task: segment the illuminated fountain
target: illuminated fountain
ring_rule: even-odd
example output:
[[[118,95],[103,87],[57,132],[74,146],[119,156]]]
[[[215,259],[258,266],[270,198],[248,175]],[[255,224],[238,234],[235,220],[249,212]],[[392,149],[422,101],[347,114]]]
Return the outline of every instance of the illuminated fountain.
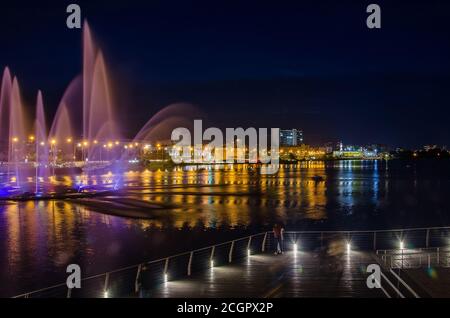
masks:
[[[43,100],[41,91],[39,91],[37,96],[36,109],[35,131],[35,135],[31,137],[30,141],[34,141],[35,145],[35,192],[37,195],[45,191],[41,186],[45,179],[46,181],[48,176],[49,162],[49,151],[48,144],[47,129],[44,110]],[[54,155],[54,152],[51,154]]]
[[[17,78],[12,77],[8,66],[4,70],[1,83],[0,98],[0,167],[2,190],[0,196],[22,194],[31,194],[40,195],[47,191],[48,181],[55,177],[59,169],[81,168],[87,173],[97,167],[99,163],[119,158],[103,155],[105,144],[109,144],[111,140],[120,140],[119,129],[114,119],[114,113],[110,87],[103,54],[95,45],[89,26],[85,21],[83,33],[83,73],[71,82],[61,100],[48,132],[42,94],[39,90],[37,95],[34,128],[30,129],[26,121]],[[77,144],[80,148],[82,164],[76,165]],[[81,120],[82,125],[76,125],[76,120]],[[81,126],[80,132],[76,133],[75,128]],[[30,178],[35,180],[30,183]]]
[[[94,162],[103,161],[102,150],[105,143],[111,140],[116,140],[120,139],[120,135],[118,127],[115,121],[112,100],[104,58],[102,52],[95,46],[90,29],[85,21],[83,36],[83,137],[92,145],[88,148],[86,160],[90,162]]]
[[[34,120],[29,112],[25,113],[17,78],[12,75],[9,68],[5,67],[1,80],[0,95],[0,199],[30,199],[72,196],[73,192],[93,193],[107,189],[93,179],[105,169],[115,178],[109,183],[111,189],[118,189],[123,169],[136,162],[136,157],[157,140],[170,139],[170,132],[177,127],[189,127],[193,122],[187,119],[198,114],[196,109],[186,104],[175,104],[164,108],[152,117],[133,139],[125,141],[121,137],[121,130],[116,120],[110,83],[103,53],[95,44],[89,25],[85,22],[83,28],[83,64],[82,73],[71,81],[61,99],[54,117],[47,126],[43,95],[41,91],[37,92]],[[64,184],[59,177],[68,175],[76,179],[70,184]]]

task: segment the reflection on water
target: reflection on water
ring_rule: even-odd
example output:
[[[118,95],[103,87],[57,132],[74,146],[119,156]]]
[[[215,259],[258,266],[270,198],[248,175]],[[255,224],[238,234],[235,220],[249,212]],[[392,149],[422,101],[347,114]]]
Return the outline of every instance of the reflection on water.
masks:
[[[0,281],[0,295],[6,296],[64,281],[67,263],[81,264],[84,276],[197,247],[270,228],[274,221],[282,220],[288,229],[367,229],[448,225],[450,202],[446,200],[450,187],[450,170],[446,163],[430,164],[426,162],[407,165],[401,162],[337,161],[333,162],[307,162],[296,165],[283,165],[277,175],[262,175],[245,165],[227,166],[224,170],[188,168],[171,171],[128,171],[121,177],[124,189],[119,196],[173,207],[151,219],[133,219],[103,214],[72,201],[8,202],[0,203]],[[112,183],[115,178],[112,174],[90,177],[104,184]],[[67,185],[79,182],[82,176],[61,177]],[[320,175],[323,179],[313,178]]]

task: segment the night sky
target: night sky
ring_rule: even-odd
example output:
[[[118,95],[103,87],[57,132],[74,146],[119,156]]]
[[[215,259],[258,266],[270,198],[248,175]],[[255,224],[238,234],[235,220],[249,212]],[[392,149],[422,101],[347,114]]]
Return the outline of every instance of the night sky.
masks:
[[[450,145],[450,1],[444,1],[260,1],[125,1],[10,1],[2,3],[0,13],[0,67],[8,65],[20,81],[25,100],[31,104],[38,88],[43,90],[47,110],[51,117],[66,86],[81,70],[81,31],[67,29],[65,6],[74,2],[81,6],[83,18],[87,18],[97,40],[104,51],[115,88],[114,97],[125,127],[124,133],[132,136],[155,112],[174,102],[192,103],[204,113],[208,125],[220,127],[261,127],[300,128],[304,130],[305,142],[315,144],[337,140],[358,144],[381,143],[393,146],[417,147],[426,144]],[[382,30],[369,30],[366,26],[366,5],[377,2],[382,8]]]

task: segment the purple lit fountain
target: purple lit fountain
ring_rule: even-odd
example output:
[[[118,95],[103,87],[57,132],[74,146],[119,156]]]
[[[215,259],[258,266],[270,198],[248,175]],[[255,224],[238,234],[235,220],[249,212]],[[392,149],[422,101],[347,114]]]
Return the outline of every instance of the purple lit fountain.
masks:
[[[57,197],[74,197],[96,193],[118,189],[124,171],[131,164],[136,164],[136,157],[157,141],[170,138],[170,132],[177,127],[188,127],[193,122],[186,119],[199,113],[192,106],[185,104],[175,104],[164,108],[152,117],[132,140],[123,140],[115,113],[110,81],[103,53],[96,45],[89,25],[85,22],[83,28],[83,66],[81,75],[76,76],[68,86],[60,101],[52,121],[47,126],[43,95],[39,90],[37,94],[34,120],[25,113],[17,78],[12,75],[8,67],[4,69],[1,81],[0,100],[0,199],[28,200],[45,199]],[[108,175],[108,182],[99,182],[98,174]]]
[[[7,66],[4,70],[1,82],[0,103],[0,197],[6,198],[21,197],[41,197],[53,191],[58,183],[58,174],[77,171],[78,175],[84,170],[83,185],[89,186],[89,173],[96,169],[110,165],[115,160],[120,159],[120,154],[110,152],[111,144],[120,140],[120,130],[115,121],[111,92],[104,58],[100,49],[95,45],[89,26],[85,21],[83,33],[83,73],[71,82],[62,98],[50,127],[50,131],[47,130],[42,92],[37,93],[35,120],[31,126],[27,125],[18,80],[12,76]],[[77,125],[78,119],[83,124]],[[80,188],[78,184],[73,188]]]

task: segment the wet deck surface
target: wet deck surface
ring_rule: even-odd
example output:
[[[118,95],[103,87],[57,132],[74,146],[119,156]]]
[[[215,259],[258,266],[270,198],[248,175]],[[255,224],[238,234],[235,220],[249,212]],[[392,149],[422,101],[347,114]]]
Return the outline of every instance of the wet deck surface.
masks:
[[[437,298],[450,298],[450,268],[434,268],[430,269],[424,268],[418,269],[406,269],[405,271],[410,278],[427,293],[430,297]]]
[[[375,262],[368,253],[356,252],[352,251],[350,255],[346,255],[332,260],[327,260],[312,252],[290,252],[283,255],[273,255],[267,254],[253,255],[241,262],[213,268],[203,272],[195,273],[190,277],[185,279],[167,282],[149,293],[151,297],[187,297],[191,298],[200,297],[216,297],[220,298],[237,297],[386,297],[380,289],[369,289],[366,285],[367,274],[366,269],[367,265]]]

